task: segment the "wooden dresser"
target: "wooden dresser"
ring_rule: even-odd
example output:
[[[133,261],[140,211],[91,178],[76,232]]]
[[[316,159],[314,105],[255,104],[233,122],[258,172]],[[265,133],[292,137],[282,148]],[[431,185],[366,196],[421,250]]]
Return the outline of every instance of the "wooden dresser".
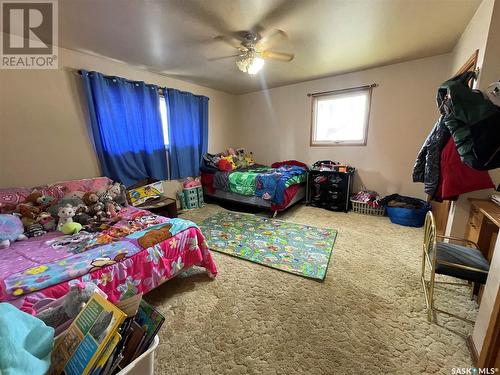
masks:
[[[500,206],[490,200],[470,199],[471,207],[466,230],[466,238],[476,243],[486,258],[491,262],[492,256],[500,225]]]
[[[497,238],[500,225],[500,206],[493,202],[488,200],[470,199],[471,207],[466,232],[466,238],[477,243],[481,251],[490,263],[490,271],[486,284],[482,286],[478,298],[480,305],[472,335],[467,339],[475,365],[480,368],[497,368],[500,364],[500,281],[499,277],[500,263],[500,239]]]

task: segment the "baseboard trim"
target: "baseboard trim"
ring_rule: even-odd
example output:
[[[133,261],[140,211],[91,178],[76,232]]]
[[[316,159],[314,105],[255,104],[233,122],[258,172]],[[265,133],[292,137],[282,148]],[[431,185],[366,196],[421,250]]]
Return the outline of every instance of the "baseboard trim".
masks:
[[[471,335],[468,335],[466,339],[467,346],[469,350],[473,363],[474,366],[477,366],[478,361],[479,357],[477,350]]]

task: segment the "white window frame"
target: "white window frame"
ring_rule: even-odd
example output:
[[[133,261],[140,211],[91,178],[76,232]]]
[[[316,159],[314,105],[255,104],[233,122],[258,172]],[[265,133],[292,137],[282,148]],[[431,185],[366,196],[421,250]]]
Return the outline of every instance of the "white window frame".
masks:
[[[367,142],[369,122],[371,109],[372,85],[364,87],[333,91],[329,93],[312,94],[312,101],[310,137],[310,146],[366,146]],[[367,107],[365,113],[365,118],[363,126],[363,138],[360,140],[341,140],[337,141],[319,140],[316,139],[316,133],[317,109],[319,101],[330,100],[333,98],[342,98],[357,95],[361,93],[365,93],[367,97]]]

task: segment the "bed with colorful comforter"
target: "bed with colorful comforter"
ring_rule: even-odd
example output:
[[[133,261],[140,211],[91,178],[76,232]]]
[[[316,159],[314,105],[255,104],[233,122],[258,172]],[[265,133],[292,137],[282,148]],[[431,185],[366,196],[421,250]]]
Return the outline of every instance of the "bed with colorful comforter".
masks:
[[[257,164],[245,167],[237,168],[230,171],[212,170],[202,167],[202,182],[205,196],[238,202],[270,209],[275,212],[284,210],[304,197],[307,168],[305,164],[295,161],[274,163],[271,167]]]
[[[155,215],[147,211],[128,206],[120,211],[121,220],[104,231],[93,233],[81,232],[75,235],[65,235],[57,231],[47,233],[42,236],[15,242],[7,249],[0,250],[0,302],[9,302],[26,312],[33,313],[32,307],[37,301],[47,298],[59,298],[68,292],[70,286],[81,281],[93,281],[108,295],[108,299],[114,302],[126,295],[145,293],[177,275],[183,270],[195,265],[204,267],[211,278],[216,276],[217,270],[200,229],[191,221],[180,219],[171,219]]]

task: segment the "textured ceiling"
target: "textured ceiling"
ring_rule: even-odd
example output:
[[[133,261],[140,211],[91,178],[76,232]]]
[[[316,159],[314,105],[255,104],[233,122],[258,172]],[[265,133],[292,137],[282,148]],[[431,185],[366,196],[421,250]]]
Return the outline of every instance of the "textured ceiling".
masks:
[[[177,78],[232,93],[243,93],[355,70],[450,52],[479,5],[480,0],[296,0],[152,0],[148,1],[118,0],[61,0],[59,4],[59,45],[67,48],[108,57]],[[290,38],[272,46],[273,50],[295,53],[295,59],[289,63],[268,60],[261,74],[253,77],[238,71],[233,59],[213,61],[207,59],[232,54],[236,51],[224,42],[214,40],[215,36],[254,28],[264,34],[274,29],[283,29]]]

